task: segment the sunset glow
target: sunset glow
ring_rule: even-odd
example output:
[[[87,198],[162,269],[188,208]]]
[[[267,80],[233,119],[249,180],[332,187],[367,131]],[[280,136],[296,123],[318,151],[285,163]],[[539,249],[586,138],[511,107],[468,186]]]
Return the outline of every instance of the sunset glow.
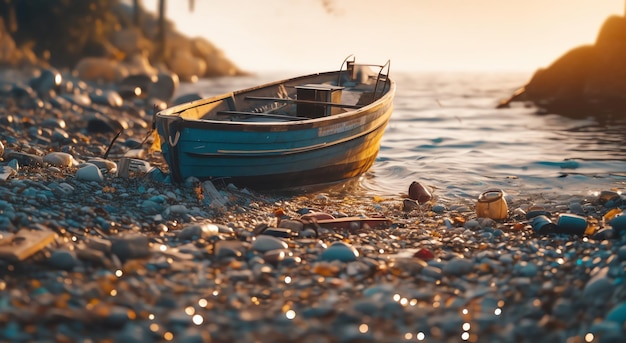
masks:
[[[194,12],[190,11],[188,1],[169,0],[166,16],[175,23],[178,30],[191,36],[203,36],[225,52],[227,57],[245,70],[306,70],[335,69],[337,63],[350,54],[355,54],[361,61],[384,61],[391,59],[396,70],[483,70],[530,71],[546,66],[571,48],[593,43],[603,22],[611,15],[624,15],[624,2],[616,0],[533,0],[519,1],[485,0],[460,1],[456,0],[389,0],[384,2],[371,0],[233,0],[227,1],[195,0]],[[157,9],[157,0],[143,0],[144,6],[152,12]]]

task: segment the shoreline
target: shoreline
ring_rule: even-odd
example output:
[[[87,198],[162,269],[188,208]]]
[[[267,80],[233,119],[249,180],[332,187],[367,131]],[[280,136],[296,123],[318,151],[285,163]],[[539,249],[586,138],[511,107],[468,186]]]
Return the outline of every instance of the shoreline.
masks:
[[[180,185],[164,182],[168,170],[158,153],[135,148],[150,128],[150,98],[94,98],[97,86],[74,80],[59,84],[39,78],[0,92],[0,139],[2,143],[0,193],[0,231],[4,244],[0,246],[0,338],[8,340],[55,340],[180,341],[295,341],[313,342],[386,341],[548,341],[611,342],[623,338],[626,318],[626,236],[621,226],[608,230],[607,213],[618,214],[625,205],[623,195],[608,189],[595,198],[562,195],[552,200],[516,197],[509,202],[506,220],[477,219],[475,202],[443,203],[434,198],[408,208],[404,193],[393,197],[363,196],[349,189],[338,193],[317,192],[283,197],[264,194],[216,183],[218,194],[209,192],[209,184],[196,181]],[[559,214],[579,214],[598,227],[592,235],[537,234],[527,214],[540,210],[556,223]],[[129,171],[127,178],[116,175],[120,159],[125,156],[145,161],[153,168]],[[338,229],[318,225],[328,214],[334,218],[354,218]],[[389,226],[372,228],[355,218],[389,218]],[[119,126],[126,127],[106,160],[102,158]],[[119,85],[100,86],[104,95]],[[303,220],[308,212],[314,219]]]

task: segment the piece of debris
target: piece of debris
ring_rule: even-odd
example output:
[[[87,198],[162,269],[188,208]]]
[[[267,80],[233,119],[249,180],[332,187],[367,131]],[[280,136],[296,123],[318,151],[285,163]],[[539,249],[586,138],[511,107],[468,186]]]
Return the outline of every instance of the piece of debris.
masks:
[[[0,238],[0,258],[21,261],[26,259],[44,248],[56,239],[56,233],[52,231],[32,230],[22,229],[15,234],[10,234],[5,237]]]

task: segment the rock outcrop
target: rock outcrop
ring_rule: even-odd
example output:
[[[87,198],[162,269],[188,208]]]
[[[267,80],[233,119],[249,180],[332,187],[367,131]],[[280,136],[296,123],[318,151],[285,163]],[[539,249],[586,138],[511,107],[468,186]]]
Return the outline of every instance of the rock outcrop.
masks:
[[[155,76],[161,73],[174,73],[182,81],[194,81],[203,77],[235,76],[247,74],[226,57],[223,52],[204,38],[189,37],[177,31],[174,23],[166,19],[165,24],[165,46],[161,47],[159,41],[159,26],[157,16],[140,8],[140,21],[138,26],[133,22],[133,9],[129,4],[118,3],[109,5],[107,30],[101,30],[102,34],[93,42],[89,41],[89,35],[81,36],[86,42],[77,42],[63,50],[64,44],[60,41],[56,44],[50,43],[58,36],[38,32],[25,34],[17,29],[12,32],[5,27],[2,14],[0,17],[0,67],[18,68],[23,67],[48,67],[52,63],[57,68],[70,68],[80,79],[92,81],[117,82],[131,75],[140,75]],[[37,47],[37,51],[42,50],[42,45],[37,42],[46,42],[47,46],[54,46],[55,51],[45,51],[40,57],[26,44],[20,44],[18,37],[30,37],[30,45]],[[59,9],[61,18],[65,15],[62,10],[66,8],[60,5]],[[68,59],[59,58],[59,56],[72,56]],[[51,54],[55,62],[49,63]],[[76,50],[80,53],[69,53]]]
[[[593,45],[586,45],[574,48],[566,53],[546,68],[537,70],[528,83],[517,91],[508,99],[501,102],[499,108],[508,107],[511,102],[528,102],[540,108],[541,112],[554,113],[575,117],[600,116],[608,118],[623,117],[626,113],[626,18],[621,16],[610,16],[604,23]]]
[[[38,64],[37,58],[30,48],[26,47],[18,48],[14,40],[11,36],[6,28],[3,18],[0,16],[0,67],[5,66],[13,66],[18,67],[29,66]]]
[[[85,57],[79,61],[74,70],[79,78],[85,80],[100,80],[106,82],[111,82],[119,80],[128,75],[128,71],[120,67],[120,63],[116,60],[103,57]]]

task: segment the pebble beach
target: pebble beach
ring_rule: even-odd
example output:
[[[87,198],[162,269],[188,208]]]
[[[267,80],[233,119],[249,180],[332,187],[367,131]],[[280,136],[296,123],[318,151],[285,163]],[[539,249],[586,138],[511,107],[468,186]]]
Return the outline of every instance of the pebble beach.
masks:
[[[167,166],[149,135],[154,112],[182,99],[173,99],[176,81],[162,73],[158,79],[130,77],[117,84],[88,83],[50,68],[27,74],[4,69],[0,85],[0,323],[0,340],[16,342],[439,342],[623,342],[626,335],[626,216],[621,216],[626,200],[619,189],[606,189],[594,195],[563,194],[549,198],[534,194],[505,197],[505,216],[477,215],[477,201],[443,202],[434,190],[425,188],[416,196],[410,193],[414,180],[407,180],[407,193],[394,196],[366,196],[354,185],[295,194],[261,193],[226,183],[189,179],[183,184],[171,183]]]

